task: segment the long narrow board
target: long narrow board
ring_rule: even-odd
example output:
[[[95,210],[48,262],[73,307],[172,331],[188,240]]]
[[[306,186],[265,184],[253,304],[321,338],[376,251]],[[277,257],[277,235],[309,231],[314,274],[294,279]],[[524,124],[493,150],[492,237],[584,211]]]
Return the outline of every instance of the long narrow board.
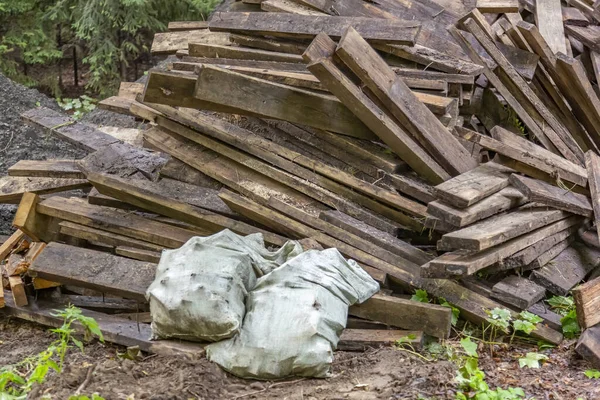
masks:
[[[67,221],[60,222],[60,232],[63,234],[92,242],[102,243],[111,246],[125,246],[154,251],[159,252],[165,249],[165,247],[157,245],[147,242],[111,232],[82,225]]]
[[[219,58],[238,59],[245,59],[257,61],[269,61],[291,63],[301,63],[302,59],[299,55],[265,50],[241,47],[236,47],[228,45],[223,45],[200,43],[189,43],[189,56],[194,57]]]
[[[86,188],[90,186],[89,182],[84,179],[52,178],[19,177],[8,176],[0,178],[0,203],[18,204],[25,192],[29,192],[42,195]]]
[[[442,243],[445,249],[458,249],[476,251],[481,251],[503,243],[509,240],[565,218],[569,216],[569,213],[558,210],[550,210],[543,208],[517,210],[512,212],[496,216],[457,231],[446,234],[442,238]]]
[[[143,187],[133,184],[128,180],[112,176],[93,173],[88,175],[88,179],[100,192],[153,212],[183,221],[188,222],[215,233],[223,229],[230,229],[239,234],[245,235],[262,232],[266,243],[281,246],[288,240],[280,236],[240,221],[233,220],[227,217],[209,212],[184,202],[154,191],[152,187],[145,186]]]
[[[465,173],[455,177],[433,188],[434,195],[445,202],[458,208],[464,208],[468,207],[508,186],[510,174],[515,171],[494,162],[490,162],[481,165]]]
[[[213,103],[221,104],[255,114],[277,119],[282,119],[294,123],[306,124],[317,128],[345,134],[365,139],[375,139],[373,133],[344,105],[331,95],[320,94],[275,83],[216,67],[204,66],[199,72],[194,94],[196,98]],[[262,98],[260,102],[253,101],[257,97]],[[312,117],[307,119],[307,114]]]
[[[450,174],[455,175],[471,170],[475,167],[476,163],[457,139],[443,125],[414,95],[402,79],[398,78],[388,65],[376,52],[353,28],[349,27],[345,32],[337,47],[336,53],[349,68],[356,74],[412,135],[418,139],[421,145],[427,149]]]
[[[335,51],[336,45],[327,35],[320,34],[313,41],[303,56],[309,64],[308,68],[321,82],[325,86],[340,99],[359,116],[361,120],[397,154],[425,179],[436,184],[443,182],[451,176],[405,132],[371,100],[367,97],[365,93],[348,78],[342,72],[334,63],[332,58]]]
[[[213,18],[209,24],[209,30],[214,31],[221,31],[278,37],[288,37],[296,39],[311,39],[322,32],[337,39],[341,37],[346,26],[353,26],[366,40],[387,43],[393,43],[407,45],[414,45],[421,26],[418,22],[410,21],[353,17],[291,15],[287,13],[242,13],[230,12],[219,14],[219,18]]]
[[[75,160],[20,160],[15,164],[8,168],[8,176],[42,177],[57,178],[82,179],[85,178],[84,174],[79,169]]]
[[[585,154],[587,172],[592,205],[594,213],[594,218],[597,231],[600,236],[600,157],[591,150]]]
[[[536,19],[536,24],[541,34],[547,42],[553,52],[557,53],[561,52],[565,54],[567,53],[565,38],[565,33],[562,15],[561,0],[545,0],[543,1],[536,1],[535,15]]]
[[[521,191],[531,202],[535,202],[546,205],[550,207],[586,217],[592,217],[593,213],[592,204],[587,196],[572,192],[567,189],[560,188],[542,181],[514,174],[510,178],[511,184]]]

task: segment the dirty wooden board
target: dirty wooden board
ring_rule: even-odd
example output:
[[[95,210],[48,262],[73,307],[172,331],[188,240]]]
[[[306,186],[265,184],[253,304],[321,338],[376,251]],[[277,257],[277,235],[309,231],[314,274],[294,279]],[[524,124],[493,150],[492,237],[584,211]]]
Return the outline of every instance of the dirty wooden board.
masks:
[[[168,31],[186,31],[193,30],[208,29],[208,21],[172,21],[168,23]]]
[[[559,296],[564,296],[581,281],[595,268],[600,264],[600,251],[587,247],[578,243],[573,243],[570,247],[564,250],[555,258],[549,263],[542,268],[534,271],[531,276],[532,280],[545,287],[550,292]]]
[[[97,174],[88,174],[88,179],[100,193],[117,198],[147,210],[176,219],[194,224],[213,233],[217,232],[223,229],[229,229],[239,234],[246,235],[259,232],[263,234],[266,243],[280,246],[284,244],[286,239],[280,236],[242,222],[231,219],[225,216],[213,213],[179,200],[169,197],[163,192],[158,193],[148,186],[137,185],[130,180],[107,175]]]
[[[92,205],[78,199],[69,199],[54,197],[42,201],[36,206],[38,214],[48,215],[56,218],[134,238],[169,248],[179,248],[192,237],[210,234],[196,227],[194,231],[159,222],[133,214],[129,212]]]
[[[449,174],[388,116],[357,86],[333,63],[332,56],[335,51],[336,44],[326,35],[322,34],[317,36],[303,56],[309,64],[308,68],[321,82],[325,86],[358,115],[361,120],[397,154],[425,179],[433,183],[437,184],[449,178]]]
[[[224,58],[216,58],[194,57],[187,55],[181,57],[181,61],[175,62],[173,63],[172,68],[174,70],[194,72],[199,64],[205,64],[242,67],[247,68],[253,68],[271,70],[306,73],[306,65],[299,63],[295,63],[276,61],[268,61]]]
[[[9,276],[8,281],[10,286],[12,298],[14,303],[17,307],[23,307],[28,305],[28,301],[27,296],[25,290],[25,285],[20,275],[15,276]],[[5,304],[7,301],[5,298]]]
[[[570,214],[559,210],[550,210],[543,208],[532,209],[516,210],[512,212],[493,217],[457,231],[446,234],[442,237],[442,242],[445,248],[450,248],[476,251],[480,251],[498,245],[518,236],[522,235],[565,218]]]
[[[60,178],[81,179],[85,178],[84,174],[80,171],[75,160],[20,160],[15,164],[8,168],[8,176],[15,176],[38,177]]]
[[[438,338],[446,338],[450,335],[452,313],[449,308],[431,304],[412,301],[390,296],[384,296],[376,294],[362,304],[351,306],[348,311],[350,315],[380,322],[405,329],[421,330],[425,333]]]
[[[427,213],[459,228],[464,227],[478,221],[499,213],[524,204],[527,200],[523,194],[513,187],[506,187],[498,192],[465,208],[459,208],[453,207],[441,201],[433,201],[428,204]]]
[[[422,347],[424,337],[422,331],[412,331],[389,329],[349,329],[345,328],[341,333],[337,347],[338,351],[365,351],[371,348],[377,348],[381,346],[393,346],[400,341],[414,347],[417,350]]]
[[[508,186],[510,174],[515,171],[493,162],[488,162],[438,185],[433,188],[434,195],[445,202],[458,208],[466,208]]]
[[[564,27],[567,34],[575,38],[581,42],[591,50],[594,51],[600,51],[600,27],[595,25],[590,25],[585,27],[569,25]]]
[[[588,217],[592,217],[593,212],[591,203],[587,196],[572,192],[567,189],[563,189],[540,180],[533,179],[519,175],[513,174],[510,179],[511,184],[523,193],[527,197],[529,201],[543,204],[556,209],[567,211],[571,213]]]
[[[10,253],[18,244],[20,242],[25,238],[25,233],[18,229],[14,233],[3,242],[0,246],[0,261],[4,260]]]
[[[427,149],[450,174],[455,175],[468,171],[476,166],[476,162],[469,155],[466,150],[460,143],[443,125],[416,97],[402,79],[397,78],[394,72],[369,44],[350,26],[344,33],[336,49],[336,55],[351,69],[413,136],[417,138],[422,146]]]
[[[580,337],[575,348],[576,352],[581,356],[590,361],[595,368],[600,368],[600,325],[596,325],[585,330]]]
[[[141,240],[114,233],[67,221],[60,222],[60,232],[66,235],[97,243],[102,243],[111,246],[127,246],[141,249],[157,251],[158,252],[162,251],[165,247]]]
[[[54,178],[38,177],[21,177],[5,176],[0,179],[0,203],[7,203],[16,204],[20,202],[21,198],[25,192],[29,192],[39,194],[48,194],[86,188],[90,186],[87,180],[83,179]]]
[[[189,43],[189,56],[192,57],[219,58],[252,60],[255,61],[266,61],[292,63],[301,63],[303,59],[298,55],[251,48],[239,47],[227,45],[223,45],[199,43]]]
[[[597,231],[600,235],[600,157],[591,150],[585,153],[585,155],[589,186],[594,214],[594,217]]]
[[[494,285],[492,289],[492,297],[497,299],[503,302],[514,306],[522,310],[525,310],[544,298],[546,292],[545,288],[523,277],[514,275],[506,278]]]
[[[58,225],[54,226],[53,218],[37,213],[37,206],[40,201],[40,197],[36,194],[27,192],[23,195],[16,212],[13,221],[13,226],[21,231],[35,241],[45,241],[47,242],[56,239],[56,234],[58,231]],[[54,228],[56,228],[56,232],[52,232]]]
[[[39,126],[50,132],[53,135],[89,152],[95,151],[107,145],[118,142],[115,138],[92,127],[75,121],[65,115],[45,107],[40,107],[29,110],[20,116],[25,122]]]
[[[96,290],[117,295],[123,297],[145,302],[145,292],[154,279],[156,264],[138,261],[106,253],[53,242],[47,245],[46,247],[29,268],[29,275],[63,283]]]
[[[159,263],[162,253],[154,251],[124,246],[119,246],[114,249],[115,254],[126,257],[136,260],[149,262],[157,264]]]
[[[302,54],[306,47],[306,44],[296,41],[291,40],[273,39],[248,35],[230,34],[230,40],[239,46],[240,46],[265,50],[293,54]]]
[[[482,13],[515,13],[519,12],[519,0],[477,0],[476,8]]]
[[[387,174],[383,177],[385,182],[397,190],[426,204],[436,199],[433,193],[433,187],[421,179],[417,174],[411,172]]]
[[[562,6],[562,17],[564,25],[587,26],[590,24],[590,20],[586,17],[584,13],[578,9],[574,7],[566,7]]]
[[[587,183],[587,173],[585,169],[530,142],[527,139],[521,138],[516,135],[497,126],[491,132],[493,137],[484,136],[472,131],[465,129],[458,131],[461,137],[478,144],[485,148],[496,152],[506,157],[519,162],[538,171],[554,176],[558,173],[561,179],[585,187]],[[527,170],[522,170],[526,175],[530,175]],[[506,138],[511,137],[510,142]]]
[[[291,0],[263,0],[260,4],[262,10],[269,12],[279,12],[295,14],[302,15],[327,15],[324,13],[316,10],[312,8],[295,2]]]
[[[561,0],[546,0],[542,1],[536,1],[535,16],[536,20],[536,24],[540,32],[554,53],[567,53],[565,38],[565,32],[563,24],[563,20],[561,4]]]
[[[583,330],[600,323],[600,278],[596,278],[576,287],[572,291],[576,307],[577,317],[579,323]]]
[[[431,276],[440,277],[471,275],[484,268],[498,262],[535,243],[553,234],[564,230],[572,226],[581,222],[581,217],[575,216],[559,221],[530,233],[513,239],[494,247],[475,253],[463,251],[458,251],[445,254],[431,261],[428,270],[421,273],[427,273]]]
[[[547,237],[532,245],[502,260],[498,263],[485,269],[485,273],[494,273],[505,270],[526,267],[548,251],[577,232],[576,227],[572,227]]]
[[[163,55],[174,54],[179,50],[188,50],[188,43],[205,43],[226,44],[230,44],[230,42],[227,34],[212,32],[205,29],[196,29],[194,30],[156,33],[152,42],[151,53],[157,55]]]
[[[312,39],[321,32],[335,38],[340,38],[347,26],[352,25],[362,37],[370,41],[408,45],[414,45],[421,26],[419,22],[394,19],[378,19],[355,17],[317,16],[293,15],[286,13],[243,13],[229,12],[227,13],[219,13],[219,17],[211,19],[209,25],[210,31],[221,31],[277,37],[288,37],[296,39]]]
[[[365,139],[375,139],[373,133],[344,105],[334,96],[312,92],[275,83],[220,68],[206,65],[199,72],[194,94],[196,98],[213,103],[221,104],[255,114],[277,119],[282,119],[294,123],[306,124],[317,128],[345,134]],[[259,102],[255,101],[257,97],[263,99]],[[307,114],[312,117],[307,119]]]
[[[192,356],[202,355],[204,345],[199,343],[165,340],[153,341],[149,339],[152,334],[150,324],[138,324],[135,320],[131,321],[120,317],[90,310],[82,309],[82,315],[93,318],[97,322],[104,337],[107,341],[124,346],[139,346],[142,351],[169,356],[186,354]],[[16,307],[12,300],[7,300],[7,304],[3,310],[6,314],[29,321],[52,327],[60,327],[64,322],[62,317],[56,315],[56,311],[61,305],[53,302],[31,299],[30,307],[24,308]],[[80,334],[84,334],[84,327],[75,322],[72,326]]]
[[[162,179],[170,179],[208,189],[218,190],[222,188],[222,184],[205,174],[174,158],[171,158],[160,171],[159,173]]]
[[[573,235],[559,242],[547,251],[542,254],[529,264],[521,269],[525,270],[534,270],[539,269],[551,262],[553,260],[573,243],[575,239],[575,235]]]

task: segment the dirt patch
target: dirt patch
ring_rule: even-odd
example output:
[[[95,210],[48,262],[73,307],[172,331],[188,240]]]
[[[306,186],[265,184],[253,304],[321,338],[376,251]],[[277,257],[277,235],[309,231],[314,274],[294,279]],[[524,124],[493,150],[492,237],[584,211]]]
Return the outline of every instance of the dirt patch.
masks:
[[[85,380],[90,366],[95,369],[83,392],[89,394],[96,392],[108,400],[133,398],[158,400],[169,399],[286,399],[290,400],[341,399],[369,400],[373,399],[412,400],[425,399],[430,400],[455,399],[455,384],[456,366],[448,361],[427,362],[406,352],[390,348],[372,349],[364,353],[336,352],[331,379],[307,379],[295,378],[280,382],[242,380],[227,373],[204,358],[193,359],[182,357],[148,356],[142,361],[121,360],[117,355],[124,348],[95,342],[86,346],[85,354],[73,349],[68,356],[64,370],[60,377],[54,374],[28,398],[37,399],[49,394],[52,399],[68,399]],[[573,400],[577,399],[592,400],[600,398],[600,383],[585,377],[583,372],[591,367],[573,352],[573,342],[568,343],[548,353],[550,360],[539,369],[519,369],[517,359],[535,348],[516,346],[495,352],[492,358],[485,349],[480,349],[480,367],[486,374],[490,387],[523,387],[529,399]],[[43,350],[52,340],[52,336],[45,327],[0,316],[0,365],[10,364]]]

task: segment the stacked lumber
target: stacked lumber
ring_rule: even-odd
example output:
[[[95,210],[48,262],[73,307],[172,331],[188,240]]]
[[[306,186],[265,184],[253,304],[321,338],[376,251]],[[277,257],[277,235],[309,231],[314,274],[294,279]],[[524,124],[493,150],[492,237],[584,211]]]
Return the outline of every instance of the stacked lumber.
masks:
[[[463,319],[480,326],[487,323],[489,310],[507,307],[515,316],[525,309],[543,318],[531,335],[554,344],[562,340],[560,316],[548,309],[547,297],[573,293],[583,333],[577,351],[600,363],[599,291],[600,169],[600,85],[599,10],[587,1],[478,1],[475,8],[447,0],[397,2],[253,0],[242,5],[246,11],[219,12],[208,21],[173,22],[166,33],[156,34],[152,49],[156,55],[174,54],[178,58],[165,70],[150,70],[145,83],[122,83],[118,96],[103,100],[99,106],[149,122],[141,142],[96,129],[42,107],[26,112],[22,119],[89,152],[82,160],[22,161],[10,168],[0,187],[0,202],[20,202],[14,224],[24,236],[47,245],[19,277],[48,297],[38,296],[38,307],[32,312],[6,297],[6,311],[26,319],[56,323],[46,315],[52,301],[75,302],[103,321],[109,340],[137,344],[150,351],[182,351],[175,343],[154,344],[131,324],[147,324],[145,293],[163,249],[178,248],[190,238],[229,229],[239,234],[262,233],[267,244],[280,247],[287,239],[301,240],[306,249],[337,248],[345,257],[356,260],[381,286],[381,292],[365,303],[350,308],[342,349],[358,349],[391,342],[416,330],[417,347],[424,334],[446,339],[452,329],[450,308],[407,300],[418,288],[457,307]],[[84,198],[55,194],[77,188],[90,190]],[[54,282],[60,289],[36,287],[36,282]],[[119,326],[131,335],[118,335]],[[106,294],[110,302],[97,300]]]

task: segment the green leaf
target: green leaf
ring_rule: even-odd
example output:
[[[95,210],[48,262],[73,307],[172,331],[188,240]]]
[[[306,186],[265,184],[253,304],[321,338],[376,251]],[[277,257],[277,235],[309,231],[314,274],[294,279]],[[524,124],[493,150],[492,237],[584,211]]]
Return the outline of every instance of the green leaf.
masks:
[[[418,288],[415,292],[415,293],[411,298],[412,301],[416,301],[425,303],[429,303],[429,299],[427,291],[419,289]]]
[[[514,321],[513,322],[513,328],[517,331],[521,331],[527,334],[529,334],[535,329],[535,325],[528,321],[520,320],[516,320]]]
[[[572,308],[561,320],[562,330],[565,337],[571,339],[576,337],[581,331],[579,324],[577,320],[576,310]]]
[[[591,379],[600,379],[600,371],[595,369],[589,369],[584,372],[585,376]]]
[[[82,342],[73,337],[71,337],[71,341],[79,348],[82,353],[84,352],[84,347]]]
[[[530,312],[526,311],[522,311],[519,315],[519,318],[526,321],[530,322],[535,325],[536,324],[542,322],[543,320],[542,318]]]
[[[533,368],[539,368],[540,366],[540,361],[543,361],[548,359],[549,358],[545,355],[539,353],[532,352],[528,353],[527,353],[525,357],[521,358],[519,358],[519,365],[522,369],[524,367]]]
[[[440,304],[441,305],[449,308],[452,310],[451,325],[455,327],[458,322],[459,316],[460,315],[460,311],[459,309],[448,302],[443,298],[439,298]]]
[[[460,343],[463,348],[465,352],[468,356],[477,358],[478,356],[477,350],[478,346],[477,343],[470,341],[472,340],[468,337],[461,339]]]

